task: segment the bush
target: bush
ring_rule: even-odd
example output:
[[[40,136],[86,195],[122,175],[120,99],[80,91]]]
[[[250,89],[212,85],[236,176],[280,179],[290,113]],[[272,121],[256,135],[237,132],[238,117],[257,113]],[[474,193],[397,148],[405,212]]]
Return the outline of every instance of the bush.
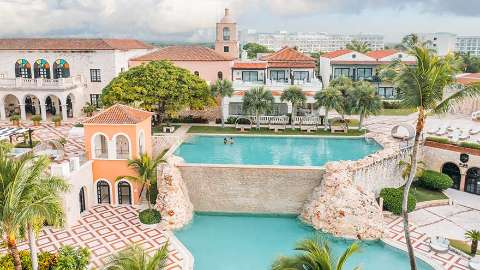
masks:
[[[61,116],[55,115],[57,116],[53,116],[52,118],[52,122],[57,123],[57,122],[61,122],[62,119]]]
[[[156,200],[158,195],[158,190],[157,181],[153,181],[152,183],[151,181],[150,192],[150,200],[151,204],[155,205],[156,204]]]
[[[71,246],[62,246],[59,252],[57,265],[54,268],[54,270],[82,270],[86,269],[89,262],[90,252],[87,248],[80,247],[78,248],[74,248]]]
[[[38,122],[42,120],[41,116],[39,115],[33,115],[31,118],[32,121],[37,121]]]
[[[83,127],[85,126],[81,123],[78,123],[74,124],[74,127]]]
[[[418,184],[423,187],[432,190],[444,190],[449,188],[453,185],[453,181],[448,175],[438,172],[429,170],[425,170],[419,178]]]
[[[184,117],[167,119],[165,119],[164,122],[175,123],[201,123],[206,124],[208,123],[208,119],[200,117],[188,116]]]
[[[380,195],[383,199],[383,205],[384,209],[389,211],[397,215],[401,215],[402,211],[403,189],[391,188],[385,188],[381,190]],[[408,198],[408,202],[407,211],[410,212],[414,210],[416,206],[416,201],[414,197],[410,191]]]
[[[227,118],[226,123],[227,124],[235,124],[237,119],[237,117],[231,116]]]
[[[57,254],[53,253],[45,252],[40,252],[38,255],[38,262],[39,270],[53,270],[57,264]],[[19,252],[20,258],[22,266],[22,270],[32,270],[30,253],[28,250],[24,250]],[[0,256],[0,269],[10,270],[10,269],[14,270],[13,259],[10,254],[6,254],[8,255]],[[76,269],[71,269],[74,270]]]
[[[383,101],[383,108],[386,109],[400,109],[401,107],[401,103],[398,101]]]
[[[459,145],[463,147],[469,148],[476,149],[480,150],[480,144],[472,142],[461,142]]]
[[[140,222],[144,224],[156,224],[160,222],[161,221],[161,217],[160,212],[154,209],[147,209],[140,212],[139,215]]]
[[[10,118],[11,121],[19,121],[21,119],[20,115],[14,114],[16,115],[12,115]]]

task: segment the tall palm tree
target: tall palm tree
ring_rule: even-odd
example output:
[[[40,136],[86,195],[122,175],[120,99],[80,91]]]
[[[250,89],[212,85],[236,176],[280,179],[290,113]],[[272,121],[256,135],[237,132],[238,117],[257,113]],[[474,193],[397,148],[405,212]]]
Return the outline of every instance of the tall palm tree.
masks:
[[[352,40],[351,42],[346,45],[346,49],[362,53],[366,53],[370,51],[371,51],[369,43],[360,41],[358,40]]]
[[[256,125],[257,129],[260,129],[260,123],[259,118],[262,113],[266,113],[270,112],[273,108],[273,104],[274,100],[271,91],[267,90],[262,86],[260,87],[255,87],[251,88],[248,92],[246,92],[243,98],[243,111],[249,114],[254,114],[256,117]]]
[[[354,102],[354,111],[360,115],[359,125],[359,129],[362,129],[363,121],[365,118],[371,115],[377,115],[381,111],[382,107],[382,101],[376,90],[371,83],[364,81],[360,81],[354,84],[353,98]]]
[[[476,255],[478,247],[478,243],[480,239],[480,231],[476,230],[470,230],[465,233],[465,237],[470,240],[472,241],[471,246],[471,255],[474,256]]]
[[[145,153],[136,158],[128,161],[128,166],[132,168],[137,172],[138,176],[125,175],[127,176],[118,176],[115,181],[120,181],[121,179],[125,179],[130,180],[134,182],[142,184],[142,191],[145,187],[148,208],[151,209],[150,194],[150,190],[152,183],[157,180],[157,169],[158,165],[166,162],[161,155],[152,158]]]
[[[404,190],[402,206],[402,212],[404,223],[404,231],[412,270],[416,269],[416,262],[408,228],[409,224],[407,206],[408,195],[417,169],[419,144],[421,139],[426,119],[426,111],[439,112],[446,112],[456,103],[468,97],[473,97],[480,96],[480,84],[473,84],[468,86],[447,98],[444,98],[444,91],[446,87],[454,83],[455,68],[453,56],[449,55],[445,57],[440,57],[424,46],[416,44],[408,52],[416,58],[416,65],[408,65],[400,61],[394,62],[391,66],[393,77],[386,80],[391,79],[398,91],[401,102],[407,107],[416,107],[418,111],[415,136],[410,160],[411,168]]]
[[[153,256],[149,256],[145,250],[141,246],[135,245],[130,246],[114,255],[111,256],[107,264],[106,270],[160,270],[165,269],[166,264],[168,255],[168,242],[158,250],[157,250]]]
[[[272,270],[342,270],[344,267],[346,262],[352,255],[360,250],[360,246],[358,242],[355,242],[350,245],[336,261],[327,242],[317,239],[307,239],[298,243],[295,249],[296,251],[300,251],[302,253],[288,257],[280,257],[272,264]],[[354,268],[358,270],[358,267]]]
[[[288,88],[284,90],[280,98],[282,102],[285,101],[290,102],[292,105],[292,124],[296,115],[298,105],[303,105],[306,101],[306,97],[304,93],[300,87],[296,86],[289,86]],[[294,126],[292,125],[293,130]]]
[[[317,92],[314,97],[318,106],[326,108],[325,109],[324,126],[324,130],[328,130],[328,114],[331,109],[335,109],[339,107],[339,105],[343,100],[342,94],[337,88],[330,86],[323,91]]]
[[[217,80],[214,85],[211,86],[211,91],[213,96],[220,98],[220,104],[221,120],[222,128],[224,128],[224,118],[222,106],[224,97],[230,97],[232,96],[234,91],[232,85],[232,83],[228,80]]]

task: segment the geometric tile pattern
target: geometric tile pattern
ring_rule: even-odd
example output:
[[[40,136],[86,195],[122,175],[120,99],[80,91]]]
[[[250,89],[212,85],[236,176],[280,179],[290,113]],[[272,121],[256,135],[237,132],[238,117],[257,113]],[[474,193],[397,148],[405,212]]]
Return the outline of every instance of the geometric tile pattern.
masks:
[[[154,228],[147,227],[139,223],[137,216],[138,210],[130,206],[119,206],[97,205],[84,213],[79,221],[68,229],[60,229],[44,228],[41,232],[37,240],[37,245],[41,251],[54,251],[63,245],[67,245],[87,247],[91,250],[91,262],[88,269],[94,268],[101,269],[105,264],[109,256],[114,253],[133,243],[141,244],[149,253],[156,251],[169,240],[169,236],[158,226]],[[169,255],[166,270],[181,270],[183,265],[183,256],[171,243],[169,246]],[[28,243],[24,242],[19,242],[19,249],[28,249]],[[0,253],[5,253],[6,249],[0,249]]]
[[[450,250],[448,253],[438,253],[431,250],[428,243],[429,237],[428,235],[417,231],[415,227],[410,224],[410,233],[413,245],[416,251],[422,253],[426,256],[437,262],[445,268],[443,269],[452,270],[468,270],[468,258],[462,255],[457,254]],[[405,246],[406,243],[403,230],[403,218],[384,212],[384,220],[387,225],[387,233],[386,237],[401,245]]]

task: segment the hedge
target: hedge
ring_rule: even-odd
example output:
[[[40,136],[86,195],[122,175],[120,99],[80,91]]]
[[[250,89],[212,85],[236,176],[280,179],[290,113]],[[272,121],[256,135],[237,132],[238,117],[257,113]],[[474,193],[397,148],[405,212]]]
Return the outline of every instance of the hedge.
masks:
[[[59,253],[41,252],[38,255],[38,262],[39,270],[82,270],[86,269],[89,262],[90,252],[87,248],[74,248],[70,246],[64,246],[60,248]],[[29,250],[19,251],[22,266],[22,270],[30,270],[32,269],[30,253]],[[0,269],[14,269],[13,263],[13,259],[9,253],[0,257]]]
[[[144,224],[156,224],[160,222],[161,221],[161,217],[160,212],[154,209],[147,209],[140,212],[139,215],[140,222]]]
[[[419,178],[418,183],[421,186],[428,189],[433,190],[440,190],[438,191],[444,190],[449,188],[453,185],[453,181],[448,175],[438,172],[430,170],[425,170]]]
[[[403,189],[391,188],[385,188],[381,190],[380,195],[383,199],[383,205],[384,209],[393,213],[396,215],[401,215],[402,211]],[[416,206],[416,200],[410,191],[408,198],[408,204],[407,211],[410,212],[414,210]]]

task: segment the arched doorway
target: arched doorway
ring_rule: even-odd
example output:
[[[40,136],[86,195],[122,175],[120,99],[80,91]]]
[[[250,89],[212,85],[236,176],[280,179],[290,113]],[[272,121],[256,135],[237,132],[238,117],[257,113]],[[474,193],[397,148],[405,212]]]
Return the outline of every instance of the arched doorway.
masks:
[[[125,181],[120,181],[118,184],[118,203],[121,204],[132,204],[131,195],[131,187],[129,183]]]
[[[110,188],[109,184],[105,181],[103,180],[101,180],[97,182],[97,201],[99,204],[102,203],[106,203],[110,204],[111,203],[110,196]]]
[[[67,113],[67,117],[71,118],[74,117],[74,112],[73,108],[74,96],[71,94],[70,93],[67,97],[66,102]]]
[[[26,95],[24,101],[25,107],[25,111],[28,119],[28,116],[39,115],[41,114],[41,110],[40,101],[36,96],[32,95],[28,94],[30,95]]]
[[[20,105],[19,99],[15,96],[11,94],[9,94],[5,96],[4,100],[4,104],[5,108],[6,116],[9,117],[13,115],[20,115],[20,108],[19,103]]]
[[[46,97],[45,102],[46,108],[46,112],[52,115],[61,115],[61,103],[60,99],[56,96],[52,95],[50,95]]]
[[[459,167],[455,164],[450,162],[446,162],[442,167],[442,173],[447,175],[453,180],[453,184],[452,188],[459,189],[460,189],[461,176]]]
[[[466,176],[465,187],[465,191],[471,193],[480,195],[480,168],[472,167],[467,171]]]
[[[86,209],[86,205],[85,192],[85,188],[83,187],[81,187],[79,194],[79,199],[80,213],[83,213]]]

